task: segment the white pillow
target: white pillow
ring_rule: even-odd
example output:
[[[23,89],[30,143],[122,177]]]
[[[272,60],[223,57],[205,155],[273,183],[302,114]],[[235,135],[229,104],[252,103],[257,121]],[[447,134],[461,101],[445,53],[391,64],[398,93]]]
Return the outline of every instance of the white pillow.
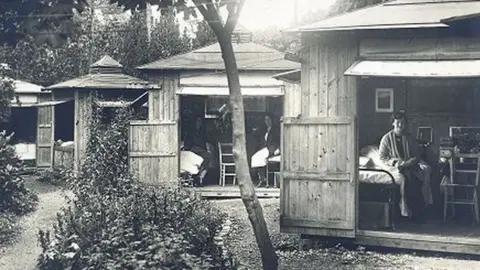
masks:
[[[367,157],[364,157],[360,156],[359,159],[359,166],[362,167],[369,167],[373,165],[374,165],[374,164],[371,158]]]

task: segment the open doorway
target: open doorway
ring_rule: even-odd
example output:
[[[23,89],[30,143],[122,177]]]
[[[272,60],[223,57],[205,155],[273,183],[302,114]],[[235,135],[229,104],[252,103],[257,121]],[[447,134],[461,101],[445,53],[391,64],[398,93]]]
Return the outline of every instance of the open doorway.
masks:
[[[12,107],[9,121],[1,125],[1,130],[5,130],[9,134],[14,133],[10,143],[15,146],[15,151],[18,157],[25,162],[30,164],[34,164],[36,157],[37,122],[37,107]]]
[[[221,96],[181,95],[180,104],[181,164],[181,173],[192,175],[195,181],[200,181],[194,178],[202,178],[201,186],[233,186],[239,184],[235,179],[235,172],[231,146],[232,142],[232,129],[231,114],[228,108],[228,97]],[[252,156],[262,148],[262,139],[265,134],[265,115],[273,118],[279,128],[279,122],[283,109],[283,97],[263,96],[254,97],[245,97],[244,101],[245,117],[246,146],[248,162],[251,166]],[[268,173],[266,165],[263,169],[265,176],[270,178],[267,183],[272,187],[274,182],[274,170],[279,170],[279,162],[271,162]],[[257,170],[251,169],[251,175],[254,182],[259,180]],[[205,135],[204,140],[196,140],[200,137],[196,135],[197,127],[204,130],[200,133]],[[207,145],[203,150],[194,147],[195,144]],[[207,167],[206,174],[201,176],[202,168]],[[280,128],[275,130],[279,139]]]
[[[480,92],[477,86],[479,81],[460,79],[418,79],[371,78],[359,79],[358,100],[360,170],[359,175],[359,219],[358,226],[360,233],[383,232],[392,232],[415,236],[421,235],[427,237],[441,236],[480,239],[480,226],[478,226],[478,175],[480,171],[477,164],[480,154],[480,129],[474,129],[480,125]],[[422,207],[425,206],[423,222],[418,223],[411,220],[402,212],[400,201],[405,194],[401,189],[402,181],[412,181],[403,179],[399,175],[381,165],[379,150],[380,138],[393,128],[390,117],[393,112],[404,110],[407,117],[407,131],[417,141],[421,154],[421,161],[429,166],[431,171],[427,181],[421,184]],[[370,169],[381,169],[376,171]]]
[[[54,137],[55,141],[69,142],[73,142],[74,138],[74,100],[72,100],[67,102],[59,104],[55,106],[55,122]]]

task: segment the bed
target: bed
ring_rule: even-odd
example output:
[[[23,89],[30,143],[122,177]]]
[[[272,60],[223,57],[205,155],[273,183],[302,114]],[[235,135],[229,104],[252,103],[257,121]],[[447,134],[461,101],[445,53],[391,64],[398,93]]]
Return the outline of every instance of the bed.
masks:
[[[383,209],[388,212],[385,217],[384,228],[392,230],[395,230],[395,216],[397,204],[399,196],[400,184],[400,175],[392,171],[389,171],[382,167],[378,155],[378,148],[370,146],[360,151],[359,164],[359,191],[360,213],[361,219],[371,213],[364,212],[373,208],[367,208],[366,204],[372,206],[372,205],[379,206]]]

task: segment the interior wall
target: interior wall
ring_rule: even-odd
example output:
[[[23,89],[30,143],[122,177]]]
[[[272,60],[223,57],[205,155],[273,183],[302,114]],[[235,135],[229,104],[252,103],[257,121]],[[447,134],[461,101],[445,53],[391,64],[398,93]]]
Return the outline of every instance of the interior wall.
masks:
[[[74,141],[74,101],[68,101],[70,102],[63,103],[55,106],[55,128],[54,133],[55,131],[54,137],[55,141],[60,140],[64,142],[69,141]]]
[[[11,114],[10,118],[8,122],[1,125],[1,130],[6,130],[7,134],[10,134],[11,132],[15,132],[11,142],[14,144],[19,143],[26,143],[24,142],[32,143],[36,143],[37,125],[37,107],[28,107],[21,108],[17,107],[13,107],[11,110]]]
[[[404,80],[389,78],[359,78],[358,97],[358,118],[359,140],[359,149],[360,149],[368,145],[374,145],[378,146],[382,136],[392,128],[390,121],[391,112],[375,112],[375,94],[376,88],[393,88],[394,94],[394,111],[403,110],[406,106],[406,84]]]
[[[480,89],[477,81],[467,80],[409,80],[408,85],[408,91],[410,96],[408,109],[411,111],[411,129],[416,135],[418,126],[431,126],[433,130],[433,143],[438,146],[441,137],[445,137],[449,136],[449,130],[450,126],[480,126]]]

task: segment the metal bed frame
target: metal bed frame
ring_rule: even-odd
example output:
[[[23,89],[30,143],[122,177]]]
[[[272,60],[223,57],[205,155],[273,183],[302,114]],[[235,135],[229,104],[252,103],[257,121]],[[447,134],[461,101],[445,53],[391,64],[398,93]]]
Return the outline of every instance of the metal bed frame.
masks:
[[[386,170],[373,168],[364,168],[360,167],[359,170],[362,171],[370,171],[386,173],[391,179],[391,183],[364,183],[359,181],[359,185],[372,186],[387,190],[388,198],[387,202],[390,206],[391,210],[390,212],[391,224],[390,230],[395,231],[395,222],[396,212],[395,210],[397,205],[396,202],[396,193],[397,191],[400,187],[396,183],[394,178],[392,174]],[[362,201],[366,201],[368,200],[364,200]]]

